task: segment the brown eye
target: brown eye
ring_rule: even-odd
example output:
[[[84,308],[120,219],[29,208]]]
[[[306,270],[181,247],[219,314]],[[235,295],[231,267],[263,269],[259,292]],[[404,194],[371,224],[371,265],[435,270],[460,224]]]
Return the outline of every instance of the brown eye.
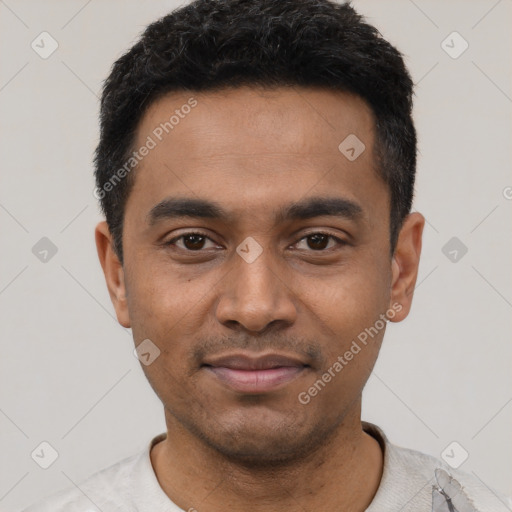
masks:
[[[308,241],[308,246],[313,249],[317,250],[321,250],[326,248],[328,241],[330,237],[326,235],[322,234],[316,234],[307,237],[309,242]]]
[[[187,249],[192,250],[197,250],[203,248],[205,240],[205,237],[200,235],[193,234],[191,235],[187,235],[183,236],[184,245]]]
[[[175,246],[183,250],[193,252],[198,252],[205,248],[205,244],[208,240],[213,243],[205,234],[192,232],[190,233],[186,233],[174,238],[164,244],[167,246]],[[181,246],[176,242],[182,241]]]
[[[337,245],[341,246],[347,244],[343,240],[327,233],[318,232],[310,234],[302,238],[299,243],[306,239],[306,249],[314,251],[323,251],[327,249],[331,249],[333,245],[328,246],[330,240],[335,241],[334,245],[338,244]]]

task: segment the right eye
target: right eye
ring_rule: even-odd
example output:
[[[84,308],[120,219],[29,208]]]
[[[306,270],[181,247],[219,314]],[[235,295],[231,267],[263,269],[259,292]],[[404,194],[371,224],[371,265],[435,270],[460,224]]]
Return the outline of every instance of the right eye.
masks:
[[[203,233],[199,232],[187,232],[168,241],[163,245],[168,246],[173,246],[177,247],[182,250],[189,252],[201,252],[201,249],[204,249],[205,241],[208,240],[215,245],[213,241]],[[182,246],[178,245],[177,242],[182,240]]]

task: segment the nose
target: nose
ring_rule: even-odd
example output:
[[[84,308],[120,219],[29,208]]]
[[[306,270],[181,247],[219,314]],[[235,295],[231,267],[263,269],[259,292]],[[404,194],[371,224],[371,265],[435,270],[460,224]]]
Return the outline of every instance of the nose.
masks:
[[[282,324],[288,326],[294,323],[297,315],[296,300],[289,274],[284,272],[275,262],[269,251],[266,247],[256,260],[249,263],[236,253],[232,269],[227,274],[221,287],[221,294],[216,307],[216,315],[219,322],[229,327],[242,326],[245,330],[255,333],[260,333],[266,330],[272,324]]]

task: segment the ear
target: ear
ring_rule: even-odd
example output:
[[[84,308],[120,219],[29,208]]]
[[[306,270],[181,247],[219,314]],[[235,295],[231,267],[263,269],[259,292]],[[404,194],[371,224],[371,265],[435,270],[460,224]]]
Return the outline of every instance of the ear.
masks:
[[[110,297],[115,309],[118,321],[123,327],[127,328],[131,327],[127,306],[125,280],[123,267],[113,248],[113,241],[106,221],[102,221],[96,226],[95,233],[95,238],[98,255],[105,277]]]
[[[408,215],[404,221],[399,234],[395,250],[392,259],[392,276],[390,306],[391,308],[394,304],[395,316],[389,321],[398,322],[406,318],[409,313],[411,307],[414,290],[417,278],[422,244],[422,234],[425,222],[425,218],[419,213],[415,212]],[[397,304],[401,305],[401,309],[397,308]]]

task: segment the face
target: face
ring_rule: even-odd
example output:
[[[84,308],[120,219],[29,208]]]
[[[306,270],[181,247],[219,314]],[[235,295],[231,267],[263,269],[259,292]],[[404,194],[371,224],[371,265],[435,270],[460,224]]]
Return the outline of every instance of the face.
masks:
[[[415,213],[405,221],[394,256],[390,257],[389,190],[376,171],[373,152],[376,137],[371,109],[357,96],[315,89],[283,88],[276,89],[240,88],[212,93],[172,93],[153,103],[140,123],[134,149],[150,148],[137,165],[134,185],[126,204],[123,234],[124,262],[122,267],[113,252],[110,235],[104,222],[97,226],[96,239],[109,290],[121,325],[131,327],[136,345],[149,338],[151,355],[157,346],[160,353],[143,371],[164,405],[168,427],[178,428],[230,458],[253,463],[282,461],[307,454],[335,432],[340,425],[359,414],[362,391],[376,360],[386,326],[384,314],[394,321],[402,320],[408,313],[417,272],[423,219]]]

